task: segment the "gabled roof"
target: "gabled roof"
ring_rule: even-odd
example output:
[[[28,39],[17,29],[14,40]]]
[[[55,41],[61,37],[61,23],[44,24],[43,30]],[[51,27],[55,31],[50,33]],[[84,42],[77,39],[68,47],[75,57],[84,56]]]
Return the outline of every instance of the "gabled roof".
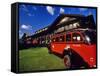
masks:
[[[92,15],[86,16],[78,14],[60,14],[54,21],[51,25],[44,27],[44,28],[37,31],[35,32],[37,32],[44,29],[45,28],[47,28],[47,30],[42,31],[38,33],[36,33],[33,35],[31,36],[34,37],[35,36],[36,37],[48,34],[49,33],[53,32],[53,29],[54,31],[56,27],[55,26],[65,17],[76,18],[76,20],[65,22],[68,23],[78,20],[83,19],[84,20],[88,20],[86,19],[90,20],[94,18],[91,18],[94,16]],[[90,26],[88,27],[92,27],[93,26]],[[95,21],[93,20],[92,20],[93,22]],[[61,24],[64,25],[64,24],[65,23]],[[61,27],[60,25],[59,27]],[[91,25],[92,25],[92,24],[91,23]],[[94,24],[93,23],[93,25],[94,25]],[[95,27],[93,27],[93,28],[94,28]]]
[[[85,18],[86,16],[78,14],[60,14],[51,25],[51,26],[55,25],[65,17],[78,18]]]

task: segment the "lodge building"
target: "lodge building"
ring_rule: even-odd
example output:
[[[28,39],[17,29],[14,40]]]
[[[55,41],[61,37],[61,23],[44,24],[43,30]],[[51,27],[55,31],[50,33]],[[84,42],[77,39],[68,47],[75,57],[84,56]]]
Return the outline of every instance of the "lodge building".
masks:
[[[37,45],[35,46],[40,45],[45,46],[51,42],[51,40],[52,36],[59,33],[66,32],[69,30],[71,30],[79,28],[87,28],[96,29],[96,25],[94,20],[93,15],[86,16],[77,14],[60,14],[55,20],[52,24],[46,27],[44,27],[44,28],[37,31],[36,31],[34,35],[26,37],[25,40],[26,38],[26,43],[28,44]]]

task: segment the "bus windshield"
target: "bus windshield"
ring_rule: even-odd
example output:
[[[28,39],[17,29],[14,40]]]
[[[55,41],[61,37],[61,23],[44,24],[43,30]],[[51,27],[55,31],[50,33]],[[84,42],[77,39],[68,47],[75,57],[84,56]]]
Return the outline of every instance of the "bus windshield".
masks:
[[[85,36],[86,42],[88,42],[90,44],[95,44],[96,42],[96,32],[92,31],[85,31]]]

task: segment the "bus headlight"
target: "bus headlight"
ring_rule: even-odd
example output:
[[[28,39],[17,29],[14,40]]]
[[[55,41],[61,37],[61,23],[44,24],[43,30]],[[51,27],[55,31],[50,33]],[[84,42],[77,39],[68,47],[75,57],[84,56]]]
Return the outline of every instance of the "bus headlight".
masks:
[[[90,62],[93,62],[94,60],[94,58],[92,56],[90,59]]]

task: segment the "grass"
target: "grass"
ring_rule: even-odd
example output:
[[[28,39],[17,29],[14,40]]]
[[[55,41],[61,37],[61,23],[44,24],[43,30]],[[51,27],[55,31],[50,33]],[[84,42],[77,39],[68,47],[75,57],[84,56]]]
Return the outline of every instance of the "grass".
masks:
[[[42,47],[36,47],[38,48],[33,48],[22,50],[19,51],[19,71],[23,72],[24,71],[31,71],[46,70],[61,69],[65,69],[65,67],[62,59],[52,54],[50,54],[48,53],[48,49],[44,47],[40,48]]]

